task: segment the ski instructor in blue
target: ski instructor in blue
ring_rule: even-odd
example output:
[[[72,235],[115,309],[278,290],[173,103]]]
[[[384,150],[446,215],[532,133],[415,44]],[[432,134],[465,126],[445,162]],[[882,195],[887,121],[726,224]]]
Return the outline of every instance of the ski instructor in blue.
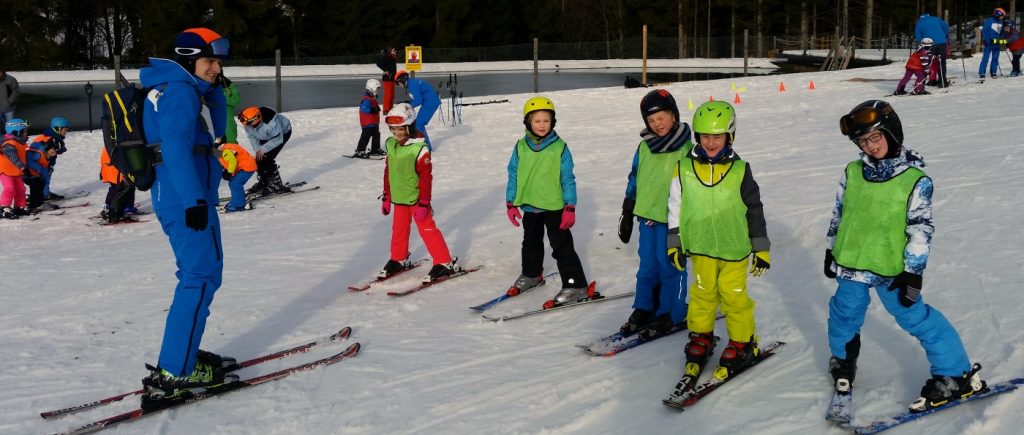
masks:
[[[223,135],[227,118],[225,98],[216,80],[221,71],[221,62],[229,57],[229,41],[210,29],[192,28],[184,31],[175,37],[173,59],[150,58],[150,67],[140,69],[140,81],[145,88],[152,88],[147,95],[143,116],[144,134],[151,147],[158,147],[160,157],[155,165],[156,180],[151,189],[153,208],[175,256],[178,282],[168,314],[157,367],[148,366],[151,374],[142,380],[145,391],[142,400],[142,408],[157,408],[190,397],[189,388],[207,388],[227,382],[221,368],[234,360],[199,350],[214,294],[221,285],[223,264],[220,226],[216,209],[221,171],[214,139]]]

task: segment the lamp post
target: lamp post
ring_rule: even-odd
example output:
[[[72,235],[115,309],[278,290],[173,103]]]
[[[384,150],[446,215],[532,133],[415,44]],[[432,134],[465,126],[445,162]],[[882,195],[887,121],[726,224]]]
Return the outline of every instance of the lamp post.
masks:
[[[91,132],[93,131],[92,124],[92,103],[91,98],[93,91],[93,85],[88,80],[84,87],[85,93],[87,94],[88,106],[89,131]]]

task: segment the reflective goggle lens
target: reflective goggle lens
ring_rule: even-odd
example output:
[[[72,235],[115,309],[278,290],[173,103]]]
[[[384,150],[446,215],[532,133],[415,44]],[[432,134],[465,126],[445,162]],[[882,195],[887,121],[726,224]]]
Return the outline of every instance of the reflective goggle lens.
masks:
[[[385,118],[385,122],[390,125],[399,125],[403,123],[404,119],[404,117],[400,116],[386,116]]]
[[[219,38],[210,43],[212,53],[214,57],[227,58],[230,56],[230,41],[226,38]]]
[[[881,115],[875,108],[867,107],[859,110],[853,113],[843,116],[840,121],[841,132],[845,135],[849,135],[854,130],[861,127],[873,125],[880,120]]]

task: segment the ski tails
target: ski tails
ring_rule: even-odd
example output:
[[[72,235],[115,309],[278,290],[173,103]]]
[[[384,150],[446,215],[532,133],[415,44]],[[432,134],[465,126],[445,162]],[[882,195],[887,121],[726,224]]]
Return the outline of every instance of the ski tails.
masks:
[[[468,308],[481,313],[493,307],[502,302],[511,298],[531,291],[545,284],[546,280],[558,275],[558,272],[553,272],[544,276],[542,280],[538,285],[523,291],[517,292],[513,292],[513,288],[511,288],[499,297],[492,299],[482,304],[470,307]]]

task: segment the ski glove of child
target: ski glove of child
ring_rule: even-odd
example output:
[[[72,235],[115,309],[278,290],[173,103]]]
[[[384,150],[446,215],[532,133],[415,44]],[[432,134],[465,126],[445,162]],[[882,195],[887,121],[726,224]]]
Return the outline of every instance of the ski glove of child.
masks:
[[[507,216],[512,225],[516,227],[521,226],[517,220],[521,220],[522,216],[518,208],[510,202],[506,202],[507,212]]]
[[[382,200],[382,204],[381,209],[382,215],[386,216],[390,214],[391,210],[391,203],[390,198],[387,194],[383,194],[378,198]]]
[[[622,211],[619,220],[618,235],[620,240],[624,243],[628,243],[631,237],[632,229],[633,229],[635,200],[633,200],[627,197],[623,200]]]
[[[196,205],[185,210],[185,222],[187,227],[195,231],[202,231],[206,229],[208,221],[208,205],[205,200],[198,200]]]
[[[678,233],[678,228],[674,228],[669,230],[667,238],[667,254],[670,262],[678,271],[685,271],[686,263],[686,256],[681,247],[681,242]]]
[[[559,227],[562,230],[568,230],[574,225],[575,221],[575,207],[572,205],[565,205],[562,212],[562,216],[561,223]]]
[[[834,256],[833,256],[831,248],[825,251],[824,264],[824,274],[827,278],[832,279],[836,278],[837,274]]]
[[[414,207],[413,213],[413,217],[416,222],[423,222],[428,216],[430,212],[431,208],[430,203],[420,202]]]
[[[908,308],[916,303],[920,296],[923,277],[920,275],[904,271],[895,277],[889,287],[889,291],[898,290],[898,299],[901,305]]]
[[[770,255],[768,251],[758,251],[753,253],[752,258],[752,263],[750,272],[753,276],[758,277],[762,276],[770,267]]]

